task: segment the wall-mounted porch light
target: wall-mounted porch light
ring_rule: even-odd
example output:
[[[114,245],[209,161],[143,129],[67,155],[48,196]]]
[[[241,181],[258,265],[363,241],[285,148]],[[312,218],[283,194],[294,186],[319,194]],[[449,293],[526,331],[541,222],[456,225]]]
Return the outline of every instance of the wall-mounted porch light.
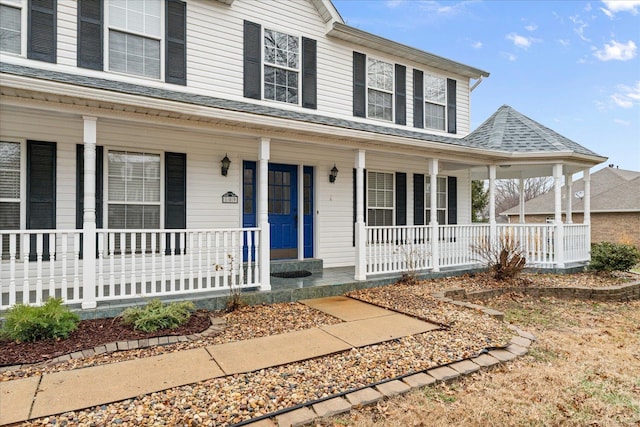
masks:
[[[334,165],[332,169],[331,169],[329,177],[329,181],[330,183],[334,183],[336,179],[338,172],[339,172],[335,164]]]
[[[222,176],[227,176],[228,171],[231,162],[226,153],[225,156],[221,161],[221,172]]]

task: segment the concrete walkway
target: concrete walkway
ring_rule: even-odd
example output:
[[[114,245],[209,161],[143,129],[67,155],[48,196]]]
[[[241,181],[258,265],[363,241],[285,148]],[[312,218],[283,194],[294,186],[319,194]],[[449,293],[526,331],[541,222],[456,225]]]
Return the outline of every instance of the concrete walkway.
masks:
[[[8,424],[109,403],[205,380],[272,367],[326,355],[356,347],[361,347],[437,329],[439,326],[343,296],[299,301],[302,303],[341,319],[342,323],[277,335],[182,351],[151,357],[110,364],[52,373],[16,380],[0,382],[0,425]]]

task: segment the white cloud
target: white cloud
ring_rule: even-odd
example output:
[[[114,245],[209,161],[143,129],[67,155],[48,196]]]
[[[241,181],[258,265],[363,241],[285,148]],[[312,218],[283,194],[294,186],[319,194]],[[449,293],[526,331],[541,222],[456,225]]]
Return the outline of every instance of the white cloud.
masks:
[[[585,30],[588,26],[579,16],[575,15],[576,16],[570,16],[569,19],[577,26],[574,28],[574,32],[584,41],[591,41],[584,34]]]
[[[481,0],[467,0],[461,1],[456,3],[450,2],[443,4],[441,2],[428,0],[428,1],[421,2],[420,7],[422,10],[433,13],[436,13],[440,15],[456,15],[461,13],[465,11],[469,5],[479,2]],[[392,1],[402,1],[400,0],[389,0]]]
[[[538,27],[538,26],[534,24],[530,24],[530,25],[525,26],[525,29],[532,32],[533,31],[535,31]]]
[[[570,44],[570,40],[566,39],[560,39],[559,38],[558,43],[565,47],[569,46]]]
[[[612,18],[615,13],[622,12],[628,12],[635,16],[640,12],[640,0],[603,0],[605,7],[600,9],[603,13]]]
[[[385,3],[386,6],[390,8],[395,8],[402,4],[404,0],[387,0]]]
[[[631,108],[635,105],[640,105],[640,81],[637,81],[635,86],[619,85],[617,88],[617,92],[610,96],[611,101],[616,105],[622,108]]]
[[[590,12],[592,9],[591,3],[587,3],[587,4],[584,9],[586,12]]]
[[[506,35],[506,39],[507,39],[513,42],[515,46],[520,48],[525,49],[529,48],[532,44],[536,42],[540,42],[542,40],[531,37],[527,37],[519,35],[516,33],[511,33]]]
[[[630,122],[622,119],[614,119],[614,122],[621,125],[628,126],[631,124]]]
[[[616,60],[625,61],[632,59],[636,56],[637,45],[630,39],[626,44],[612,40],[611,43],[605,43],[605,45],[602,49],[596,50],[595,49],[594,56],[602,61]]]
[[[500,52],[501,56],[512,62],[513,62],[517,60],[517,56],[514,54],[507,52]]]
[[[475,49],[481,49],[483,47],[483,43],[479,41],[475,41],[477,42],[473,42],[471,46]]]

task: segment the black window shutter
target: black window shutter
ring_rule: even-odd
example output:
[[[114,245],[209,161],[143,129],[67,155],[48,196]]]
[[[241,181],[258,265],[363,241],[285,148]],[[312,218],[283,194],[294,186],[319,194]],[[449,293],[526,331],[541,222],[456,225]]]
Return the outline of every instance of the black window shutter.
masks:
[[[186,85],[186,3],[180,0],[168,0],[166,3],[166,27],[165,78],[166,82],[181,85]]]
[[[244,74],[243,78],[244,86],[244,97],[255,99],[261,99],[261,25],[252,22],[244,21]]]
[[[447,79],[447,116],[448,120],[447,129],[448,133],[456,134],[457,130],[456,121],[457,121],[456,114],[456,80],[451,79]]]
[[[447,194],[447,214],[448,224],[457,224],[457,178],[449,176],[447,184],[448,185]]]
[[[396,117],[395,124],[406,125],[406,67],[402,65],[395,64],[395,99]]]
[[[76,144],[76,229],[83,229],[84,197],[84,144]],[[103,156],[104,150],[102,146],[96,146],[96,153],[95,203],[96,215],[96,227],[99,229],[103,228]]]
[[[357,216],[357,169],[353,167],[353,245],[355,248],[355,227]],[[367,210],[367,202],[366,204],[367,196],[367,172],[364,168],[363,175],[363,194],[364,192],[363,213],[365,222],[366,224]]]
[[[402,226],[407,225],[407,214],[406,210],[407,200],[407,174],[402,172],[396,172],[396,189],[395,193],[396,201],[396,226]]]
[[[28,58],[55,63],[56,61],[56,45],[57,41],[56,28],[56,0],[29,0],[28,7],[28,45],[27,54]]]
[[[316,40],[310,39],[303,37],[302,40],[302,106],[306,108],[317,109],[317,69]]]
[[[77,67],[99,70],[103,70],[103,0],[78,0],[78,23],[77,27],[78,37]]]
[[[56,228],[56,142],[27,141],[27,190],[26,215],[27,229],[43,230]],[[43,259],[49,260],[49,236],[45,235],[43,241]],[[36,260],[36,236],[32,235],[30,245],[30,260]]]
[[[413,174],[413,188],[414,210],[414,225],[425,225],[425,184],[424,180],[425,178],[423,174]]]
[[[353,51],[353,115],[356,117],[366,117],[366,55]]]
[[[419,70],[413,69],[413,95],[414,100],[413,117],[414,127],[419,128],[424,128],[424,97],[423,93],[424,89],[423,78],[423,72]]]
[[[165,155],[165,228],[170,229],[186,229],[186,154],[182,153],[171,153],[167,152]]]

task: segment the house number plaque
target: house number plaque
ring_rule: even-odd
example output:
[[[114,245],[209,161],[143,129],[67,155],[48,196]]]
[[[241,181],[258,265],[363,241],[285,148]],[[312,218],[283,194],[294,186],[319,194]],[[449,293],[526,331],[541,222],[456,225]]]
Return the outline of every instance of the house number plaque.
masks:
[[[238,202],[238,196],[234,193],[230,191],[229,191],[222,195],[222,203],[227,204],[237,204]]]

